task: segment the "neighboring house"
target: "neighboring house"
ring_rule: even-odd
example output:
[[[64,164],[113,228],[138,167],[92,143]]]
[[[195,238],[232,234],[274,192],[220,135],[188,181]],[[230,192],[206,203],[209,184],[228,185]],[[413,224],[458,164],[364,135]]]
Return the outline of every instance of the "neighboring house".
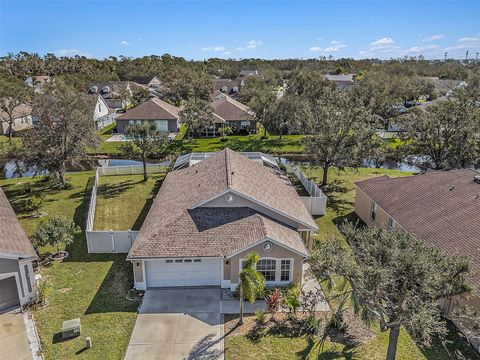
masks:
[[[24,305],[36,299],[37,290],[33,267],[33,263],[38,257],[31,243],[19,222],[16,215],[2,189],[0,187],[0,291],[0,311]]]
[[[354,74],[345,74],[332,75],[328,74],[326,75],[325,76],[326,80],[333,82],[334,82],[338,90],[342,90],[351,86],[353,86],[354,82]]]
[[[93,95],[96,96],[96,101],[94,107],[94,111],[93,118],[96,129],[100,130],[111,124],[115,122],[115,118],[118,116],[116,108],[110,108],[105,100],[102,96],[98,95]]]
[[[131,80],[136,83],[147,87],[153,89],[160,88],[161,84],[160,80],[155,76],[151,77],[152,76],[144,76],[140,77],[133,77]]]
[[[451,255],[456,254],[470,257],[472,261],[471,278],[471,283],[474,289],[472,294],[468,297],[461,297],[454,299],[450,299],[444,304],[448,311],[460,304],[467,303],[480,306],[480,254],[479,250],[480,238],[480,172],[472,169],[437,171],[413,176],[394,178],[383,176],[361,181],[356,183],[357,188],[355,204],[355,213],[369,226],[376,226],[392,229],[402,229],[431,246],[436,246]]]
[[[177,286],[219,286],[233,290],[238,286],[240,269],[243,261],[250,252],[257,252],[261,258],[256,267],[266,279],[267,285],[278,286],[295,282],[301,285],[303,280],[303,263],[308,258],[313,236],[318,228],[293,187],[286,177],[276,170],[261,164],[231,150],[225,149],[190,167],[168,173],[157,196],[127,257],[133,266],[135,288],[141,290],[149,288]]]
[[[126,128],[131,125],[146,123],[155,124],[156,128],[161,131],[167,133],[174,133],[178,132],[179,126],[179,115],[180,109],[157,98],[152,98],[147,101],[127,111],[116,118],[117,124],[117,131],[120,133],[124,133]]]
[[[244,80],[242,79],[214,79],[213,82],[214,87],[214,91],[219,91],[223,93],[231,96],[235,96],[240,90],[241,86],[245,85],[244,84]]]
[[[257,132],[257,123],[253,111],[247,106],[237,101],[231,97],[218,91],[212,95],[213,99],[211,105],[213,109],[215,120],[214,119],[215,131],[211,133],[215,136],[218,132],[218,128],[222,126],[227,126],[232,128],[235,134],[243,133],[248,134]]]
[[[113,100],[112,104],[108,105],[113,109],[118,109],[127,107],[130,103],[128,99],[132,96],[134,88],[145,89],[146,87],[142,85],[136,83],[132,81],[112,81],[105,83],[91,84],[88,89],[88,93],[92,95],[100,95],[105,100]],[[114,103],[117,107],[111,107]]]
[[[0,111],[0,135],[8,135],[12,133],[32,127],[33,123],[32,114],[32,106],[23,104],[14,108],[13,113],[14,122],[10,128],[9,119],[10,119],[8,114],[1,110]]]
[[[43,94],[43,90],[44,86],[52,81],[52,78],[49,76],[35,76],[31,77],[28,77],[25,81],[24,83],[28,86],[34,88],[34,92],[39,94]]]
[[[241,70],[239,74],[239,77],[254,76],[258,77],[261,74],[257,71],[259,70],[252,69],[254,70]]]
[[[447,97],[451,96],[454,90],[458,88],[462,88],[468,85],[463,81],[461,80],[449,79],[440,79],[437,77],[424,77],[424,79],[432,81],[435,86],[436,91],[438,91],[439,95],[442,96],[447,96]]]

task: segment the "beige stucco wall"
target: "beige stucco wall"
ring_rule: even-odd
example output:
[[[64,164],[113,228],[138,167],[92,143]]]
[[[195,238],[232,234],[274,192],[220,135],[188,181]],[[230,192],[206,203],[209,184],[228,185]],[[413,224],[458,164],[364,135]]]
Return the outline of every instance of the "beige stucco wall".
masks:
[[[373,202],[371,198],[360,189],[358,187],[356,191],[355,206],[355,211],[359,218],[363,221],[369,226],[375,225],[380,227],[387,228],[389,221],[389,216],[377,203],[376,218],[375,224],[370,217],[371,211],[371,207]]]
[[[253,252],[259,254],[261,258],[289,259],[293,259],[293,275],[292,273],[293,282],[302,283],[303,260],[303,256],[289,250],[274,243],[272,243],[272,249],[268,252],[263,249],[263,243],[262,243],[230,258],[228,267],[224,265],[224,272],[230,274],[224,274],[226,280],[230,279],[232,284],[238,284],[239,278],[240,260],[245,258],[249,254]]]
[[[144,281],[143,276],[143,262],[141,261],[133,261],[133,265],[134,279],[135,282],[142,282]]]

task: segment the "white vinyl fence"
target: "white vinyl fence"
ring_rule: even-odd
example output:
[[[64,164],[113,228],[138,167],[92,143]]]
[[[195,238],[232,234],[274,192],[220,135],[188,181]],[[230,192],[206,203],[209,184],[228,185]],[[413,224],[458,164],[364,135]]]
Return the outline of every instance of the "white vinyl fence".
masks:
[[[137,174],[143,174],[143,165],[133,165],[131,166],[117,166],[97,167],[95,176],[94,185],[92,190],[87,218],[86,229],[87,248],[89,253],[127,253],[130,249],[134,241],[138,234],[138,231],[126,230],[128,231],[98,230],[94,230],[94,225],[96,204],[97,194],[100,176],[130,175]],[[164,166],[155,164],[147,166],[147,173],[159,173],[166,172],[167,168]]]
[[[314,181],[307,178],[296,165],[288,165],[289,170],[295,174],[302,184],[310,196],[300,196],[301,200],[311,215],[325,215],[327,202],[327,197],[321,190]]]

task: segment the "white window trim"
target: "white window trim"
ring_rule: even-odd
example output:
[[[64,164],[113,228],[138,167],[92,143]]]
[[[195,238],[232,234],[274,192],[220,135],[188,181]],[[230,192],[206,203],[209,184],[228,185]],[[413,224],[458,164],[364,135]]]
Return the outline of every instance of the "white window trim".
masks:
[[[281,285],[286,285],[292,283],[293,281],[294,258],[285,258],[265,257],[261,257],[260,260],[274,260],[276,261],[275,276],[275,281],[266,281],[267,286],[268,285],[272,285],[276,284]],[[281,281],[281,260],[290,260],[289,280],[287,281]],[[239,272],[240,272],[243,266],[243,262],[245,261],[245,258],[241,258],[240,260],[239,258]]]
[[[390,217],[388,223],[388,230],[395,230],[397,226],[397,223],[394,219]]]

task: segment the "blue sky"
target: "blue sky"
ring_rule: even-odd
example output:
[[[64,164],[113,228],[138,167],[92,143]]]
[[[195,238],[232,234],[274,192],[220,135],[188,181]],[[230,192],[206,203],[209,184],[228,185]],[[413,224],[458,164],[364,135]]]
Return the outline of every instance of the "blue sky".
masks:
[[[480,1],[335,1],[228,1],[132,1],[70,1],[10,1],[0,0],[0,55],[22,51],[68,55],[80,54],[96,58],[122,55],[127,56],[160,55],[166,53],[191,59],[202,59],[211,57],[234,58],[310,58],[324,56],[363,58],[368,57],[388,58],[422,54],[427,58],[442,58],[446,50],[449,57],[463,59],[468,49],[472,59],[480,49]]]

